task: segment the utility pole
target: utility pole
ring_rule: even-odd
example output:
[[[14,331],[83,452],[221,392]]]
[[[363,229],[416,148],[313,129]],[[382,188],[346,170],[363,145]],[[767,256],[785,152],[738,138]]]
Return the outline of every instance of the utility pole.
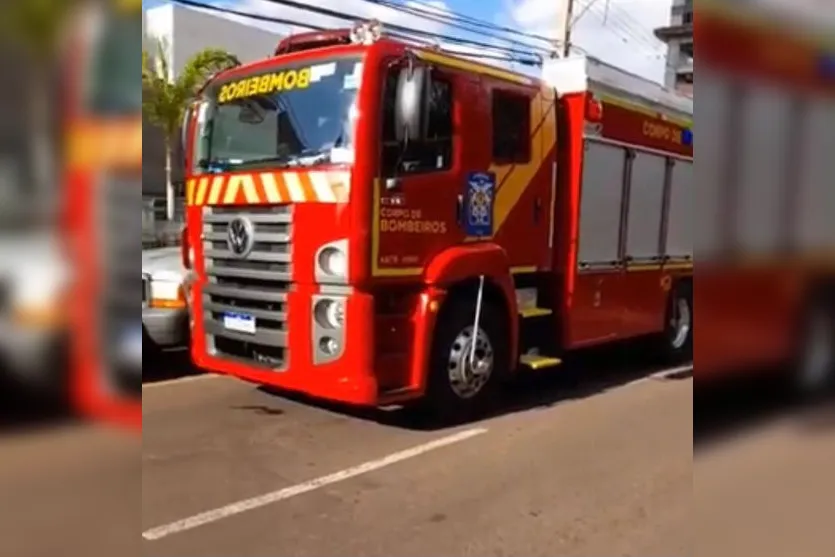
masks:
[[[562,57],[568,57],[570,54],[571,40],[571,32],[574,8],[574,0],[558,0],[559,8],[557,14],[557,46],[561,45]]]

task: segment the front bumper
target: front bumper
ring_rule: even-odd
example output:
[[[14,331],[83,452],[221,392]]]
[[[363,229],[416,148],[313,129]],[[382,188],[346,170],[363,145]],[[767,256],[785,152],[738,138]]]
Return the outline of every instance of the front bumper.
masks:
[[[159,348],[187,347],[189,340],[189,315],[188,310],[142,308],[142,319],[144,336]]]
[[[203,322],[195,321],[192,348],[192,358],[199,367],[259,384],[302,393],[313,397],[362,406],[377,405],[378,393],[373,354],[374,340],[374,304],[372,295],[356,293],[344,297],[344,346],[340,357],[325,363],[316,363],[316,350],[313,342],[314,326],[312,306],[319,293],[301,288],[289,293],[287,300],[287,335],[286,358],[283,366],[275,371],[261,366],[255,361],[246,361],[230,358],[216,350]],[[203,315],[202,307],[196,307],[195,316]],[[195,302],[202,306],[202,301],[198,295]]]
[[[192,359],[199,367],[259,384],[296,392],[316,398],[359,406],[374,406],[405,402],[423,395],[431,340],[439,300],[444,293],[428,291],[414,297],[414,304],[406,314],[383,316],[376,312],[373,294],[354,291],[345,297],[343,349],[340,357],[322,363],[317,346],[319,331],[314,324],[313,306],[324,294],[315,287],[298,287],[288,294],[287,304],[288,308],[287,343],[285,364],[277,370],[266,369],[253,360],[247,361],[231,358],[216,350],[202,322],[198,319],[193,325]],[[202,299],[196,296],[195,316],[202,315]]]

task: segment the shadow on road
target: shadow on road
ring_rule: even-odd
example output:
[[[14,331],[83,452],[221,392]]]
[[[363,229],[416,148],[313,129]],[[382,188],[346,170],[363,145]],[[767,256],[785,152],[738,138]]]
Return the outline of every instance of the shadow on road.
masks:
[[[551,407],[564,401],[586,398],[656,374],[666,368],[653,359],[653,351],[642,341],[572,354],[558,369],[536,372],[523,373],[506,387],[500,399],[481,419],[486,419],[533,409]],[[443,429],[426,420],[421,413],[408,408],[386,409],[361,409],[328,403],[301,395],[264,387],[259,387],[264,392],[330,411],[399,428],[420,430]],[[657,380],[686,380],[692,377],[692,371],[684,370]]]
[[[709,447],[714,443],[736,436],[752,432],[771,423],[787,418],[797,418],[801,427],[835,427],[835,396],[830,394],[810,400],[804,400],[794,394],[783,375],[773,374],[765,375],[753,372],[738,379],[694,390],[694,422],[693,439],[695,451]]]
[[[20,384],[12,379],[0,370],[0,435],[27,430],[48,428],[66,423],[73,419],[67,399],[54,393],[47,395]]]
[[[189,351],[186,349],[177,349],[168,351],[160,352],[143,351],[142,382],[146,384],[204,373],[201,370],[192,364]]]

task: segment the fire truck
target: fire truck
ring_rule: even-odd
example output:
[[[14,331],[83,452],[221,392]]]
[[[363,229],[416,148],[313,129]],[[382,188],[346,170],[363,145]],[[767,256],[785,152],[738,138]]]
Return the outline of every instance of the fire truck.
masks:
[[[141,50],[141,3],[127,0],[112,5],[96,2],[81,5],[70,23],[67,49],[64,191],[64,210],[63,227],[67,253],[74,269],[68,308],[71,337],[70,361],[71,393],[74,406],[87,417],[141,427],[141,335],[140,302],[136,294],[140,288],[141,278],[135,269],[141,255],[140,234],[142,144],[141,93],[136,72]]]
[[[781,15],[780,6],[740,7],[723,2],[702,1],[693,26],[700,42],[700,105],[709,116],[700,130],[700,156],[704,166],[696,207],[705,220],[696,240],[700,258],[699,311],[702,328],[697,356],[696,385],[717,385],[727,379],[790,380],[789,388],[804,392],[824,392],[835,381],[835,274],[832,263],[835,250],[835,203],[832,155],[835,150],[835,55],[826,29],[816,34],[812,20],[801,21],[794,6],[787,6]]]
[[[516,370],[558,368],[569,351],[653,334],[668,360],[689,360],[692,350],[692,101],[629,75],[632,92],[590,74],[602,66],[584,58],[550,60],[540,79],[446,53],[438,48],[392,39],[372,22],[350,30],[300,34],[281,41],[271,58],[217,74],[186,116],[187,220],[183,259],[196,271],[192,292],[192,359],[203,368],[252,382],[357,406],[419,404],[445,417],[474,415]]]

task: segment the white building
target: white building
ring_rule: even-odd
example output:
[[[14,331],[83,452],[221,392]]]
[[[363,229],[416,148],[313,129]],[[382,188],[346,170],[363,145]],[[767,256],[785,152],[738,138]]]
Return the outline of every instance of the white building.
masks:
[[[667,87],[692,96],[693,92],[694,60],[693,31],[693,0],[673,0],[669,25],[655,30],[655,36],[668,44],[667,67],[665,81]]]
[[[155,55],[159,44],[163,44],[173,79],[193,55],[208,47],[224,49],[235,55],[244,63],[255,61],[271,55],[280,39],[278,34],[219,15],[169,3],[143,12],[143,47],[150,55]],[[143,122],[143,193],[147,195],[165,195],[164,159],[164,150],[161,132],[147,122]],[[177,182],[182,174],[180,160],[173,160],[174,178]]]

